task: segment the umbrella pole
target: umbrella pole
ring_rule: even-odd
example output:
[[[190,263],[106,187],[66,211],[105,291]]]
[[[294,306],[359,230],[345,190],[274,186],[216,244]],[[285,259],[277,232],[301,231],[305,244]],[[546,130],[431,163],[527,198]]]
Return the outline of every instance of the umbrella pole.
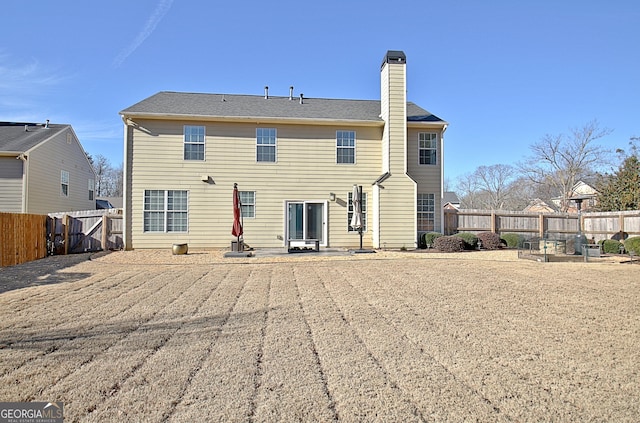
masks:
[[[364,249],[363,248],[363,232],[362,228],[359,229],[360,241],[360,250]]]

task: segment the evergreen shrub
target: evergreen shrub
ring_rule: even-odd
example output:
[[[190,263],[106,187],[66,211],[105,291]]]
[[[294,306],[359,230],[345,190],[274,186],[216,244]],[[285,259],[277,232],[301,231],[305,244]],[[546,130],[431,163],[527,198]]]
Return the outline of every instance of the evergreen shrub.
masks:
[[[602,249],[603,253],[610,254],[619,254],[620,252],[620,246],[623,245],[620,241],[611,239],[607,239],[602,241]]]
[[[478,241],[478,237],[475,234],[467,232],[461,232],[463,233],[458,233],[453,236],[455,236],[460,237],[464,242],[464,248],[467,250],[473,250],[477,248]]]
[[[633,252],[634,255],[640,255],[640,236],[636,236],[628,238],[624,241],[624,244],[626,251],[630,253]]]
[[[427,248],[427,245],[430,245],[432,249],[434,246],[434,242],[436,238],[443,236],[443,234],[436,232],[428,232],[421,235],[421,248]]]
[[[506,233],[501,235],[501,240],[505,243],[508,248],[522,248],[525,241],[525,237],[523,235],[515,233]]]

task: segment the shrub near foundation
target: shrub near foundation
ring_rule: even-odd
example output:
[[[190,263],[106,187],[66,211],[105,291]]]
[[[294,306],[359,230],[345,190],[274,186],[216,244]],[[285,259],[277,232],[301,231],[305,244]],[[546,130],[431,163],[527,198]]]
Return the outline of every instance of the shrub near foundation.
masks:
[[[465,248],[465,243],[463,239],[458,236],[454,235],[452,236],[442,236],[435,239],[434,244],[434,248],[442,252],[462,252]]]
[[[443,236],[443,234],[436,232],[428,232],[421,235],[421,248],[427,248],[427,246],[434,247],[434,243],[435,239]]]
[[[462,239],[464,243],[464,248],[468,250],[473,250],[477,248],[478,242],[478,238],[475,234],[466,232],[462,232],[454,235]]]
[[[625,240],[624,244],[626,251],[630,253],[633,252],[634,255],[640,255],[640,236],[634,236],[636,237],[631,237],[626,240]]]
[[[491,232],[481,232],[477,234],[478,241],[482,243],[482,248],[489,250],[493,250],[500,249],[502,245],[501,244],[500,236],[498,234]]]

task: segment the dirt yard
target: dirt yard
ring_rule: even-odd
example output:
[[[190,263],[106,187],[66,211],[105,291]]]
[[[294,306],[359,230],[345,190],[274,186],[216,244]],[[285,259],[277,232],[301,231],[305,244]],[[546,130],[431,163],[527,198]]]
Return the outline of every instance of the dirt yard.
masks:
[[[450,255],[383,252],[353,256],[317,257],[310,253],[278,257],[222,258],[221,252],[197,252],[184,256],[172,256],[169,251],[135,251],[93,256],[52,257],[23,265],[0,269],[0,401],[64,401],[66,421],[383,422],[437,421],[525,422],[534,421],[581,422],[638,422],[640,405],[640,266],[616,263],[541,263],[516,259],[516,251],[463,253]]]

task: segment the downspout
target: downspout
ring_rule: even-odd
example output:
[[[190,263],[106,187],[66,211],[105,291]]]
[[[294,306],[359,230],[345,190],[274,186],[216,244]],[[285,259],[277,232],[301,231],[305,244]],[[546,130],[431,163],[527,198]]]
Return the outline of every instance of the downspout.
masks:
[[[123,246],[125,250],[132,250],[131,229],[131,219],[130,206],[131,202],[129,198],[131,194],[129,187],[130,172],[129,171],[129,159],[128,155],[129,143],[128,131],[130,119],[123,115],[122,118],[124,125],[124,140],[123,167],[123,225],[122,229],[123,233]]]
[[[441,134],[440,142],[441,146],[440,147],[440,155],[441,153],[440,165],[441,169],[440,174],[441,178],[440,187],[440,233],[444,234],[444,215],[445,215],[443,206],[444,184],[444,135],[448,127],[448,124],[444,124]]]
[[[15,157],[23,162],[22,194],[22,200],[21,205],[22,213],[27,213],[28,209],[28,165],[27,156],[23,153],[22,153]]]

